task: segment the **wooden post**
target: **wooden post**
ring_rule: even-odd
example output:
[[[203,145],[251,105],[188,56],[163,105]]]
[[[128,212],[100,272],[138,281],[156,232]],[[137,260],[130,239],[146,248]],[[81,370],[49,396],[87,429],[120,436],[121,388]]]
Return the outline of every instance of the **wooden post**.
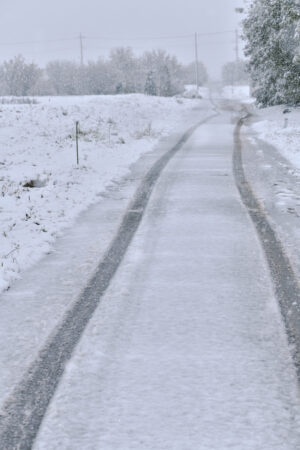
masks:
[[[77,161],[77,165],[79,165],[79,147],[78,143],[79,131],[79,123],[80,122],[76,121],[76,151]]]

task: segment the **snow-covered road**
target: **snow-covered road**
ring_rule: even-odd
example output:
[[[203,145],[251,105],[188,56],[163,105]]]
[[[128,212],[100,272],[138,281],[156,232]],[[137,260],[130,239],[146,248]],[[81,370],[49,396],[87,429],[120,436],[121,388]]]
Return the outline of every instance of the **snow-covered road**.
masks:
[[[46,415],[34,446],[34,450],[98,450],[169,449],[188,450],[265,449],[293,450],[300,447],[300,405],[296,374],[290,355],[286,336],[263,253],[253,226],[239,197],[232,173],[233,128],[229,114],[225,113],[199,129],[185,146],[170,162],[157,184],[140,227],[110,287],[89,324],[67,368]]]

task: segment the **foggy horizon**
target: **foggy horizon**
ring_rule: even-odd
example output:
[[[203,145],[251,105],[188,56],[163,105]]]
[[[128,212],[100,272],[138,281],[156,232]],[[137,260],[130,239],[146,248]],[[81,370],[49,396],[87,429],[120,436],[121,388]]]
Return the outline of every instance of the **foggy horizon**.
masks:
[[[142,3],[137,0],[130,0],[125,3],[118,0],[114,0],[107,4],[100,4],[96,0],[76,1],[65,0],[61,2],[54,0],[43,5],[36,0],[28,0],[24,5],[20,0],[2,1],[0,41],[1,51],[0,61],[2,62],[19,54],[23,55],[27,61],[32,61],[44,67],[49,60],[66,59],[80,62],[80,32],[83,37],[83,53],[84,63],[101,58],[106,59],[113,48],[120,47],[130,47],[137,56],[147,50],[162,49],[177,57],[180,63],[186,64],[194,61],[194,32],[199,33],[198,42],[199,60],[204,63],[211,77],[219,77],[223,64],[235,59],[235,29],[239,28],[240,17],[235,13],[235,8],[243,5],[243,0],[227,0],[221,3],[217,0],[212,0],[209,6],[202,0],[166,0],[163,6],[156,0]]]

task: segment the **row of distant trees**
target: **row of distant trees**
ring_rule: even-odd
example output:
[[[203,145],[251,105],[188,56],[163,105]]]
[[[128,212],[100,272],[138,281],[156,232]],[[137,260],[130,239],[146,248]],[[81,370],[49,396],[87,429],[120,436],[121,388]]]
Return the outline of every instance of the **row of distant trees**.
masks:
[[[237,61],[229,62],[224,65],[222,71],[222,79],[223,85],[248,85],[250,81],[249,73],[248,72],[247,65],[246,61],[242,60]]]
[[[175,56],[171,56],[162,50],[145,52],[141,57],[135,56],[131,48],[115,48],[107,60],[100,59],[83,65],[67,60],[50,61],[44,69],[33,63],[27,63],[24,57],[20,55],[0,65],[0,95],[26,96],[31,95],[74,95],[144,93],[148,95],[172,96],[182,91],[185,84],[195,84],[195,64],[184,65],[180,64]],[[204,84],[207,80],[207,73],[203,64],[199,63],[200,84]]]

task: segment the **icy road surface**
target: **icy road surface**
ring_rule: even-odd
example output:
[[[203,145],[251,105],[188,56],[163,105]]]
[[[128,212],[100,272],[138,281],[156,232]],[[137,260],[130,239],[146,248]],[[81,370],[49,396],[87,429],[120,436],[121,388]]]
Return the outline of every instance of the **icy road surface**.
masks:
[[[288,347],[287,340],[263,254],[252,224],[240,200],[232,174],[233,125],[229,125],[229,114],[223,114],[206,125],[203,125],[167,166],[155,189],[140,227],[105,297],[88,326],[64,375],[47,413],[34,446],[34,450],[149,450],[224,450],[228,449],[249,450],[294,450],[300,447],[300,405],[296,376]]]

